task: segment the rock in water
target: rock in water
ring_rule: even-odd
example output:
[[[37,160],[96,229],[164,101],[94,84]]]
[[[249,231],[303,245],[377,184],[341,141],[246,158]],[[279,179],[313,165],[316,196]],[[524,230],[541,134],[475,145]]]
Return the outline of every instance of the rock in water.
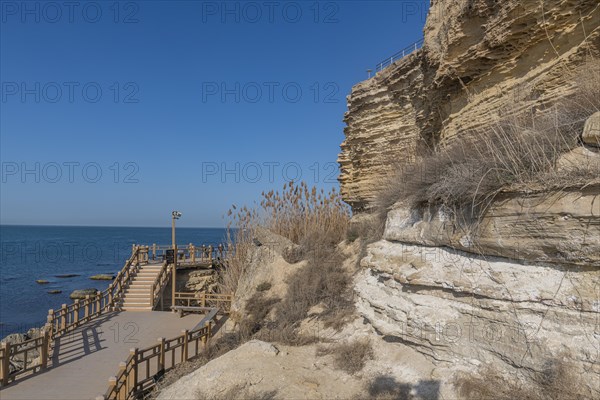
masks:
[[[55,275],[55,277],[60,278],[68,278],[81,276],[78,274],[58,274],[60,275]]]
[[[41,284],[48,284],[49,282],[48,280],[40,279],[36,280],[36,283]]]
[[[115,279],[115,276],[111,274],[96,274],[98,275],[91,276],[90,279],[95,280],[111,280]]]
[[[71,293],[69,297],[72,299],[85,299],[86,295],[94,296],[98,290],[94,288],[88,288],[86,289],[82,289],[76,290]]]
[[[50,290],[46,293],[51,294],[58,294],[62,293],[62,290]]]

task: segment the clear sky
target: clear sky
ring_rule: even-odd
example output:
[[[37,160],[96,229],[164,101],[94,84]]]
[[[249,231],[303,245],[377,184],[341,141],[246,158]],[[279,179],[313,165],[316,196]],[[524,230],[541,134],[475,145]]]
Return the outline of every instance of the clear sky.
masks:
[[[119,226],[169,226],[171,209],[183,211],[180,226],[210,227],[225,226],[223,216],[231,204],[250,204],[264,190],[280,187],[285,180],[300,179],[327,188],[337,186],[337,155],[343,138],[345,99],[353,85],[367,77],[366,69],[421,38],[429,1],[228,1],[96,1],[54,2],[1,0],[0,5],[0,153],[2,168],[0,223],[6,224],[102,225]]]

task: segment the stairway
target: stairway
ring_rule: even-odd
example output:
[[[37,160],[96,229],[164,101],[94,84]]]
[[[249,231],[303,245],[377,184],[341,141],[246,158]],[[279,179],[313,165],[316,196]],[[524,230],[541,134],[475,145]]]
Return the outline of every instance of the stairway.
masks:
[[[121,309],[125,311],[152,311],[153,307],[151,296],[152,285],[155,281],[161,270],[163,264],[148,264],[140,267],[138,273],[133,277],[131,282],[124,293]]]

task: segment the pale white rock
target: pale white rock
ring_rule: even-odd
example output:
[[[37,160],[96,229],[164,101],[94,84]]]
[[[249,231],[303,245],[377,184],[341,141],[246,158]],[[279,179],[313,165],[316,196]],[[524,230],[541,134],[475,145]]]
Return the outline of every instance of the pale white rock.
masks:
[[[469,220],[464,215],[451,218],[445,210],[441,219],[438,206],[414,210],[399,202],[387,215],[384,239],[392,241],[429,246],[448,246],[470,252],[506,257],[512,259],[537,262],[551,262],[567,266],[571,265],[600,267],[600,183],[592,183],[582,188],[575,187],[553,192],[542,190],[526,192],[508,192],[500,194],[478,221],[464,222]]]
[[[597,351],[600,346],[600,338],[595,336],[600,315],[598,308],[598,295],[600,288],[600,269],[587,267],[567,267],[516,262],[492,256],[479,256],[447,248],[419,246],[383,240],[370,245],[363,261],[364,271],[356,279],[357,308],[362,316],[386,339],[405,343],[437,362],[440,366],[461,365],[466,368],[481,363],[489,364],[498,370],[517,367],[538,369],[550,360],[564,359],[573,370],[584,378],[586,395],[593,397],[600,395],[600,389],[594,383],[600,370],[600,362]],[[407,268],[407,265],[419,265],[419,269]],[[451,371],[446,379],[453,379]]]
[[[583,142],[589,145],[593,146],[600,147],[600,111],[595,113],[586,121],[583,132],[582,137]]]

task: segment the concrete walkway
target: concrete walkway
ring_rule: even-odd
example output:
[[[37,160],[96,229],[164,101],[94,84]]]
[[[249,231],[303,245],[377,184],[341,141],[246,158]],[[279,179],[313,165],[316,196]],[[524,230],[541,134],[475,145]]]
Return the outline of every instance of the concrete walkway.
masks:
[[[106,314],[56,341],[52,366],[45,372],[23,378],[0,390],[0,400],[20,399],[35,400],[47,399],[68,400],[72,399],[83,400],[93,399],[107,390],[109,377],[115,375],[119,367],[119,362],[125,361],[129,354],[129,349],[136,347],[143,348],[157,343],[159,337],[171,338],[180,335],[182,330],[192,328],[202,319],[202,315],[190,314],[180,319],[176,313],[154,311],[150,312],[117,312]]]

